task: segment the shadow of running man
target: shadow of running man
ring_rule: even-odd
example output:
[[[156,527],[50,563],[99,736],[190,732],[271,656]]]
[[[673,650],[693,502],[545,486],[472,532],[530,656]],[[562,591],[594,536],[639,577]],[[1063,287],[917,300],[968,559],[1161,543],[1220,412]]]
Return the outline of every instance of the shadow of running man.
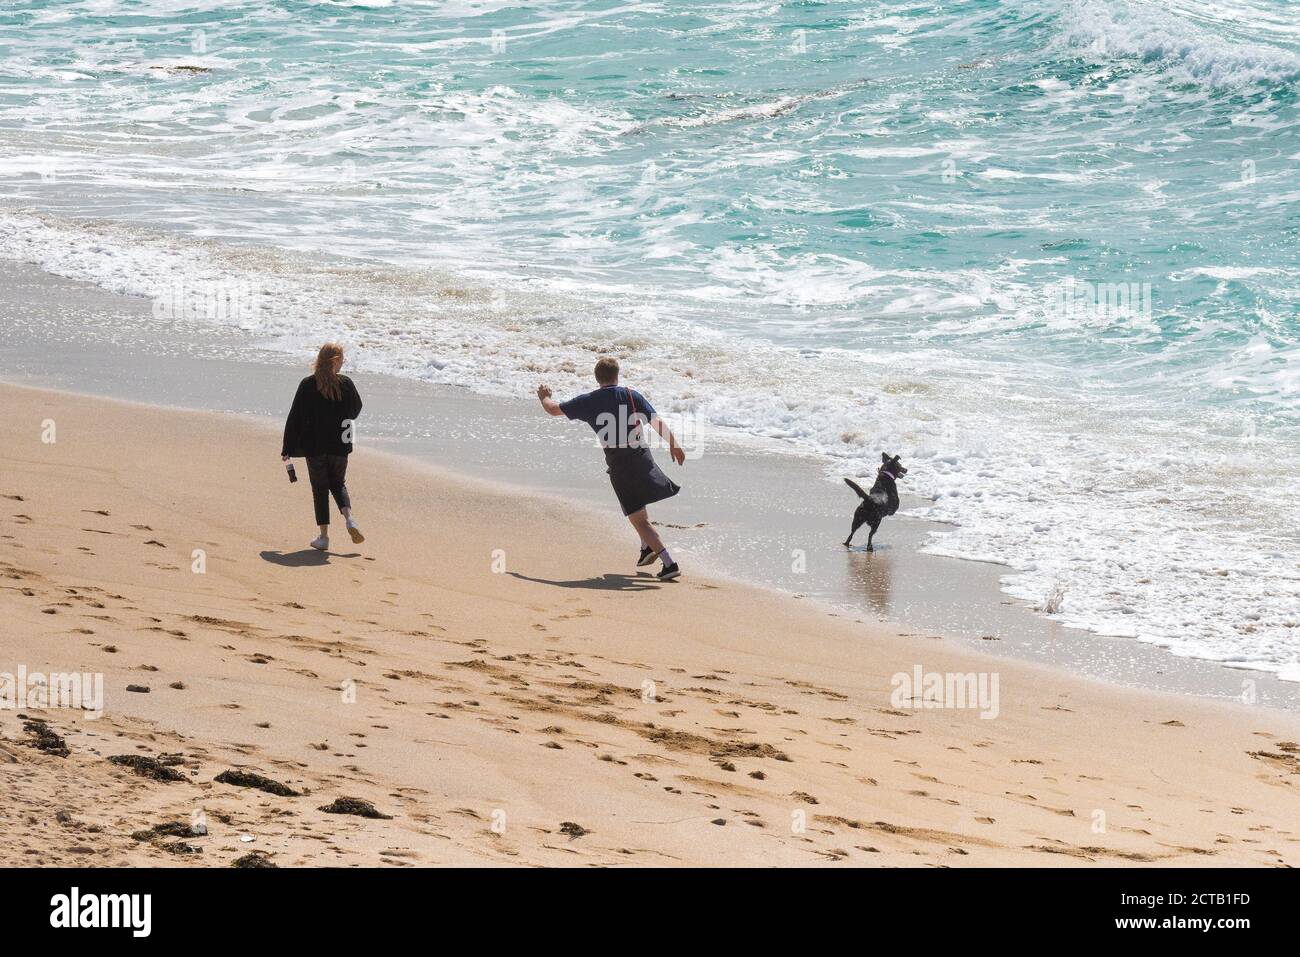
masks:
[[[552,580],[534,577],[515,572],[509,572],[509,576],[525,581],[565,588],[605,590],[623,592],[631,592],[657,590],[662,583],[652,576],[645,574],[630,575],[621,573],[608,573],[604,575],[585,579],[569,580]]]
[[[331,556],[338,558],[356,558],[361,557],[361,553],[335,553],[310,548],[288,553],[270,550],[261,551],[260,556],[264,561],[286,567],[307,567],[328,565]]]

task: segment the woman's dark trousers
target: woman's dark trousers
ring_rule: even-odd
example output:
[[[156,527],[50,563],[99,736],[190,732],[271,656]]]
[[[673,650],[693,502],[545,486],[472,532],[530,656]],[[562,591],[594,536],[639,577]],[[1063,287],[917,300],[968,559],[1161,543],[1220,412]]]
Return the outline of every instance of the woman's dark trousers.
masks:
[[[340,511],[351,507],[350,500],[345,482],[348,459],[346,455],[325,454],[307,457],[308,474],[312,490],[316,522],[320,526],[329,525],[329,497],[332,493],[335,502]]]

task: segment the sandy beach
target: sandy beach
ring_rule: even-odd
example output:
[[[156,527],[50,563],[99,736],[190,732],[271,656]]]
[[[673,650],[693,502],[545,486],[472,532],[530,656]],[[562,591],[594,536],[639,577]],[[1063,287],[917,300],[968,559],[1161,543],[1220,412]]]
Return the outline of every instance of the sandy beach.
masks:
[[[286,483],[273,424],[249,417],[175,410],[5,385],[0,498],[0,610],[5,622],[1,672],[103,674],[103,716],[66,708],[0,710],[3,864],[227,866],[251,853],[278,866],[563,865],[1293,865],[1300,861],[1300,719],[1282,711],[1116,687],[1037,665],[974,653],[932,633],[895,633],[794,598],[696,574],[666,586],[637,573],[618,514],[460,477],[367,448],[355,455],[349,482],[368,541],[353,547],[340,531],[328,556],[305,549],[312,528],[306,483]],[[996,708],[900,706],[895,677],[919,670],[996,679]],[[371,803],[382,819],[322,811],[347,797]],[[168,833],[199,819],[207,834]]]

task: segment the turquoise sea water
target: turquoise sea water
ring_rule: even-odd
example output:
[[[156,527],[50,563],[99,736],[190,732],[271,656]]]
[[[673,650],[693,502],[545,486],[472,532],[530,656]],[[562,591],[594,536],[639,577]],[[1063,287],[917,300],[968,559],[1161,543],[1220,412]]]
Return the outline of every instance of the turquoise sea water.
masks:
[[[1300,679],[1300,410],[1300,21],[1282,0],[1021,0],[945,3],[477,2],[141,2],[17,0],[0,12],[0,252],[191,311],[195,322],[238,324],[253,342],[296,354],[326,336],[345,338],[359,367],[523,395],[541,379],[577,389],[597,351],[613,350],[657,405],[682,415],[703,452],[717,435],[821,455],[830,474],[868,473],[882,448],[904,455],[922,514],[957,523],[928,546],[939,552],[1008,563],[1007,591],[1034,602],[1060,592],[1062,620]]]

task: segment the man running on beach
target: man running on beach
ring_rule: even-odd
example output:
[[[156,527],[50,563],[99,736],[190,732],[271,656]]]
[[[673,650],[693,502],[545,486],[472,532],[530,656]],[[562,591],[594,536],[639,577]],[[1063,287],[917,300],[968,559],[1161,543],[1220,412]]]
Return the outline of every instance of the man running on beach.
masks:
[[[668,442],[672,459],[680,466],[685,463],[685,454],[667,425],[638,391],[618,385],[619,365],[616,359],[604,356],[595,365],[595,377],[600,388],[560,403],[552,399],[552,390],[546,385],[539,386],[537,394],[545,411],[550,414],[585,421],[596,432],[605,454],[610,480],[623,511],[637,532],[642,544],[637,567],[651,564],[658,556],[663,566],[656,578],[665,581],[676,579],[681,572],[651,523],[646,510],[646,505],[674,496],[680,489],[655,464],[642,429],[647,422]]]

